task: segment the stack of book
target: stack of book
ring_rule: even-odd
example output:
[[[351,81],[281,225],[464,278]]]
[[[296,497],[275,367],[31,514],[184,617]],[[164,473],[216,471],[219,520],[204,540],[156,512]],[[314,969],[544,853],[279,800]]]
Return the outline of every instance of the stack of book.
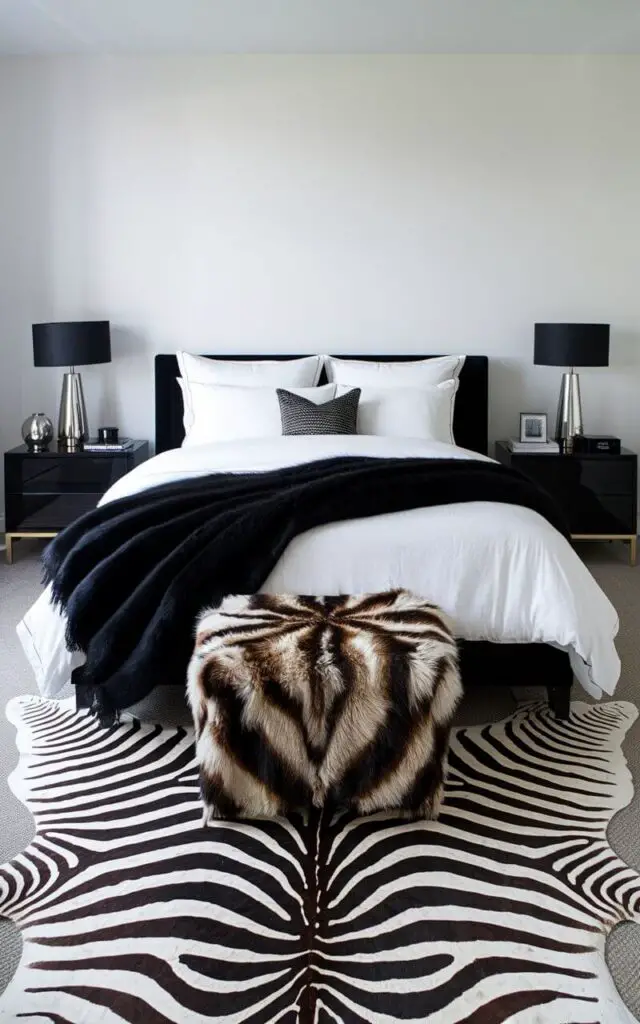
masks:
[[[513,438],[508,440],[508,446],[511,451],[515,453],[548,454],[557,454],[561,451],[558,442],[554,440],[546,441],[548,442],[526,441],[523,442]]]
[[[123,438],[116,442],[109,442],[103,443],[94,438],[83,444],[84,451],[95,452],[120,452],[125,451],[133,446],[133,440],[129,438]]]

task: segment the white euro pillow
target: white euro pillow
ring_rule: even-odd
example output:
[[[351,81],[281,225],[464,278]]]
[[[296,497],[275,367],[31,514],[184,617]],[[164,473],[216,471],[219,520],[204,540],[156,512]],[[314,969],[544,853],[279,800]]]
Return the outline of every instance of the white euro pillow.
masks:
[[[187,447],[214,442],[276,437],[282,436],[282,422],[276,388],[223,385],[212,385],[193,383],[191,387],[193,421],[185,436],[182,447]],[[320,387],[301,388],[289,387],[290,391],[318,404],[332,400],[335,396],[336,386],[331,383]]]
[[[177,355],[180,376],[184,382],[181,386],[184,408],[183,424],[186,432],[190,429],[193,418],[191,394],[191,384],[201,384],[276,388],[303,387],[314,387],[320,378],[323,365],[323,356],[314,355],[297,359],[269,360],[216,360],[179,351]]]
[[[330,356],[325,356],[325,366],[328,380],[339,385],[386,387],[402,387],[417,388],[427,385],[437,385],[452,379],[456,381],[465,362],[465,355],[430,357],[431,358],[401,362],[392,362],[343,359]]]
[[[436,385],[417,388],[399,387],[362,387],[358,410],[357,433],[362,434],[393,437],[416,438],[454,444],[453,421],[456,393],[460,382],[453,379]],[[351,390],[350,386],[337,385],[336,398]]]

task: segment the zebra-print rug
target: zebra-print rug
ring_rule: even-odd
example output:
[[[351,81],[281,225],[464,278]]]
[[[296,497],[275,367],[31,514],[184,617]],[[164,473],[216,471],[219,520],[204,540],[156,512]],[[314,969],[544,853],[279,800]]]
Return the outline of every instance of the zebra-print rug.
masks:
[[[640,918],[640,876],[618,859],[608,845],[605,832],[612,815],[630,800],[633,787],[620,745],[637,712],[631,704],[615,702],[593,707],[575,702],[569,722],[556,721],[544,707],[531,705],[499,724],[454,731],[445,801],[439,822],[404,823],[387,816],[220,822],[202,830],[192,731],[126,721],[108,730],[69,704],[29,697],[12,700],[7,715],[17,728],[20,763],[10,780],[13,790],[35,815],[36,835],[28,849],[0,869],[0,910],[21,928],[25,944],[18,972],[0,1001],[0,1019],[75,1024],[223,1022],[227,1024],[384,1024],[427,1020],[436,1024],[579,1024],[633,1022],[617,994],[603,957],[606,934],[620,921]]]

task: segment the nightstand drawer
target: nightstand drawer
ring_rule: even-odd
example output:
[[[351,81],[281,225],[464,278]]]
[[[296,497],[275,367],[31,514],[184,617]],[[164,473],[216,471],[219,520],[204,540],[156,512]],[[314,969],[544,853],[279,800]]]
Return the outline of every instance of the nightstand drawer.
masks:
[[[598,494],[603,495],[630,495],[634,493],[636,472],[635,460],[628,458],[621,459],[614,456],[603,455],[597,458],[580,460],[580,484]]]
[[[129,465],[126,457],[112,458],[98,455],[94,458],[84,456],[78,459],[71,457],[57,459],[46,457],[34,457],[10,461],[6,469],[5,481],[7,493],[14,494],[27,494],[94,493],[103,494],[113,483],[127,472]]]
[[[513,454],[505,464],[537,483],[551,494],[556,496],[559,488],[563,494],[568,493],[572,490],[576,480],[575,472],[571,472],[573,463],[561,466],[562,472],[559,473],[558,458],[552,455],[521,455]]]
[[[573,494],[565,507],[568,515],[571,534],[631,534],[636,532],[635,501],[631,496],[597,496],[587,488]]]
[[[55,532],[61,530],[71,522],[95,508],[102,495],[101,491],[96,493],[72,493],[7,495],[5,508],[6,528],[7,532],[19,533],[40,532]]]

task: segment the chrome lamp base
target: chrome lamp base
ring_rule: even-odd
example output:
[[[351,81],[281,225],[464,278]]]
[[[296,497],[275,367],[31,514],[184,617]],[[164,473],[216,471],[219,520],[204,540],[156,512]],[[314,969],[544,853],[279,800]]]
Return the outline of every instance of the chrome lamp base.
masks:
[[[575,435],[582,435],[583,427],[579,375],[572,371],[563,374],[559,400],[556,427],[556,438],[562,452],[569,453],[573,451],[573,439]]]
[[[82,385],[81,374],[72,371],[64,374],[60,405],[58,429],[58,438],[59,446],[71,451],[81,447],[83,442],[88,440],[88,423]]]

